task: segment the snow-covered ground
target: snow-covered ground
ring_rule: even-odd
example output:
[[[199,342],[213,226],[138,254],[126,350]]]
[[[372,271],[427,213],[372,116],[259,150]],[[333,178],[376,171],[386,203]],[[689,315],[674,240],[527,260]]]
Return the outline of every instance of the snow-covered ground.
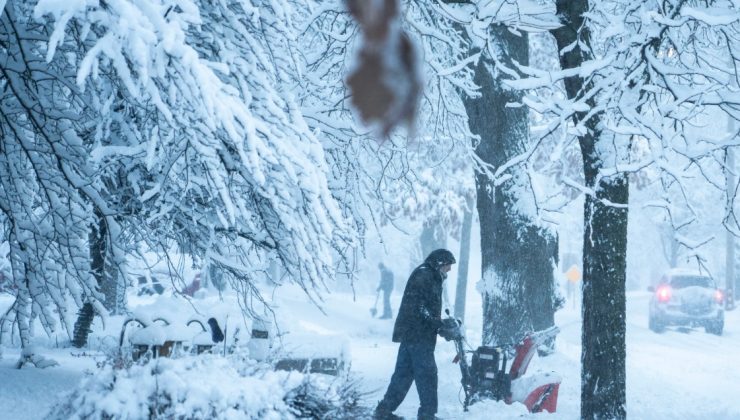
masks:
[[[663,334],[652,333],[647,327],[647,292],[630,292],[628,296],[628,361],[627,413],[630,418],[645,419],[740,419],[740,408],[734,400],[740,368],[733,360],[740,345],[740,311],[727,312],[725,334],[720,337],[707,334],[702,330],[670,330]],[[393,369],[397,345],[391,342],[392,321],[371,318],[369,311],[375,297],[336,293],[326,296],[325,315],[312,306],[298,290],[289,290],[278,302],[281,307],[290,309],[290,316],[283,319],[285,338],[299,330],[316,334],[318,338],[337,334],[348,338],[351,343],[352,370],[362,378],[365,389],[369,392],[368,405],[374,405],[384,392]],[[458,365],[451,363],[455,350],[452,344],[440,339],[436,354],[439,371],[440,416],[447,418],[533,418],[574,419],[579,417],[580,381],[580,311],[570,303],[557,314],[556,321],[561,330],[557,340],[557,353],[547,358],[535,358],[529,372],[538,370],[555,371],[563,377],[556,414],[531,415],[521,406],[492,402],[474,405],[467,414],[462,412]],[[18,371],[13,366],[19,355],[18,348],[5,347],[0,362],[0,419],[17,420],[40,419],[58,398],[77,384],[86,371],[95,371],[96,351],[54,347],[54,342],[47,342],[48,348],[43,348],[44,355],[56,359],[61,365],[45,369],[26,367]],[[467,331],[471,345],[478,343],[480,334],[480,304],[476,295],[472,295],[468,306]],[[417,391],[413,388],[397,412],[413,419],[418,405]],[[112,333],[106,338],[96,334],[99,345],[110,342],[118,326],[113,318],[105,330]],[[399,296],[394,296],[394,306],[398,304]]]

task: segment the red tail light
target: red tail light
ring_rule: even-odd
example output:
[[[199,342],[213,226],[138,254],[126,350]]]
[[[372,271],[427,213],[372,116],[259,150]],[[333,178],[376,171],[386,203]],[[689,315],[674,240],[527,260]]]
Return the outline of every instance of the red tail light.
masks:
[[[714,297],[717,303],[722,303],[724,298],[723,292],[720,290],[716,290],[714,294]]]
[[[659,287],[656,292],[656,295],[659,302],[668,302],[671,298],[671,290],[670,286],[665,285]]]

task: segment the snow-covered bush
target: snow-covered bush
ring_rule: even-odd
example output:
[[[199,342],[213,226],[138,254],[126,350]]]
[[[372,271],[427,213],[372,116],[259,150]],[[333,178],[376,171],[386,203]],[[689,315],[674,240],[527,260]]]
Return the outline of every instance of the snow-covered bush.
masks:
[[[198,419],[202,418],[279,419],[307,418],[336,419],[364,418],[367,410],[360,405],[361,394],[355,381],[347,377],[336,378],[324,375],[309,375],[296,372],[273,371],[270,366],[234,357],[201,356],[178,359],[160,358],[143,365],[137,364],[121,370],[108,365],[83,380],[77,389],[62,397],[60,401],[48,414],[48,419]]]

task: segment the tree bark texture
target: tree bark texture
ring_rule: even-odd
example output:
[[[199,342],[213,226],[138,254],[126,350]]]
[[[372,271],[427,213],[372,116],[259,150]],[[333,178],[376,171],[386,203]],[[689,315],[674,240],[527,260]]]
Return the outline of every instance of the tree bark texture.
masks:
[[[476,173],[477,207],[480,221],[482,268],[485,292],[483,298],[484,311],[483,332],[483,343],[489,345],[516,342],[527,330],[544,328],[553,324],[553,257],[558,254],[554,239],[517,210],[518,200],[531,191],[523,168],[512,168],[513,178],[496,187],[485,173]],[[506,88],[500,82],[507,76],[495,69],[488,53],[484,52],[476,70],[475,82],[481,87],[481,97],[465,100],[471,131],[481,137],[475,152],[486,163],[498,167],[523,151],[529,139],[529,116],[527,107],[507,107],[506,103],[521,103],[523,93]],[[497,60],[513,69],[513,61],[527,65],[529,50],[527,33],[515,35],[502,25],[491,27],[492,37],[497,41]]]
[[[472,226],[473,212],[471,209],[465,211],[462,225],[460,245],[460,253],[458,261],[458,271],[454,310],[454,317],[464,321],[465,315],[465,306],[468,278],[468,274],[470,254],[470,246]],[[472,200],[468,199],[468,206],[472,207]]]
[[[91,231],[90,240],[91,271],[96,279],[98,285],[105,298],[103,303],[106,309],[113,315],[121,313],[123,309],[120,305],[121,301],[118,272],[113,261],[113,255],[109,238],[108,228],[104,217],[100,211],[96,209],[95,212],[97,223]]]
[[[109,236],[105,219],[97,208],[95,212],[97,223],[90,232],[89,239],[91,270],[105,299],[103,303],[105,308],[113,315],[122,313],[123,308],[121,295],[125,290],[119,286],[119,278],[115,265],[110,261],[113,257],[108,239]],[[78,317],[75,323],[72,344],[79,348],[86,346],[94,316],[94,309],[92,303],[86,302],[78,313]]]
[[[599,142],[606,142],[600,127],[600,116],[596,115],[585,122],[586,132],[578,138],[582,154],[586,186],[595,192],[586,196],[584,205],[583,300],[581,415],[582,419],[622,419],[626,417],[625,402],[625,384],[626,380],[625,361],[626,354],[625,337],[625,291],[628,201],[629,185],[626,176],[622,174],[608,178],[599,178],[599,172],[603,165]],[[589,10],[588,0],[556,0],[557,12],[564,26],[553,31],[559,51],[566,51],[559,56],[562,69],[574,68],[593,58],[590,48],[590,33],[583,16]],[[566,95],[571,99],[577,98],[592,87],[588,81],[577,76],[565,79]],[[584,120],[585,114],[577,114],[574,119],[576,123]],[[592,99],[588,105],[595,105]]]
[[[87,345],[88,336],[91,331],[91,327],[94,317],[94,309],[92,303],[86,302],[79,310],[77,319],[75,323],[72,338],[72,343],[76,348],[81,348]]]

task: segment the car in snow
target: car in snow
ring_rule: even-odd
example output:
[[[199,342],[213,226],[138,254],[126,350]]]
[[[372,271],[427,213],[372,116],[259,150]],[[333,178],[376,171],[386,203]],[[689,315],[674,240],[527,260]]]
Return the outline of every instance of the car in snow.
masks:
[[[650,299],[649,308],[649,328],[655,332],[663,332],[667,326],[677,326],[704,327],[706,332],[722,336],[724,326],[723,291],[717,287],[713,279],[696,271],[673,269],[662,276],[661,280],[657,286],[647,288],[653,293]]]

